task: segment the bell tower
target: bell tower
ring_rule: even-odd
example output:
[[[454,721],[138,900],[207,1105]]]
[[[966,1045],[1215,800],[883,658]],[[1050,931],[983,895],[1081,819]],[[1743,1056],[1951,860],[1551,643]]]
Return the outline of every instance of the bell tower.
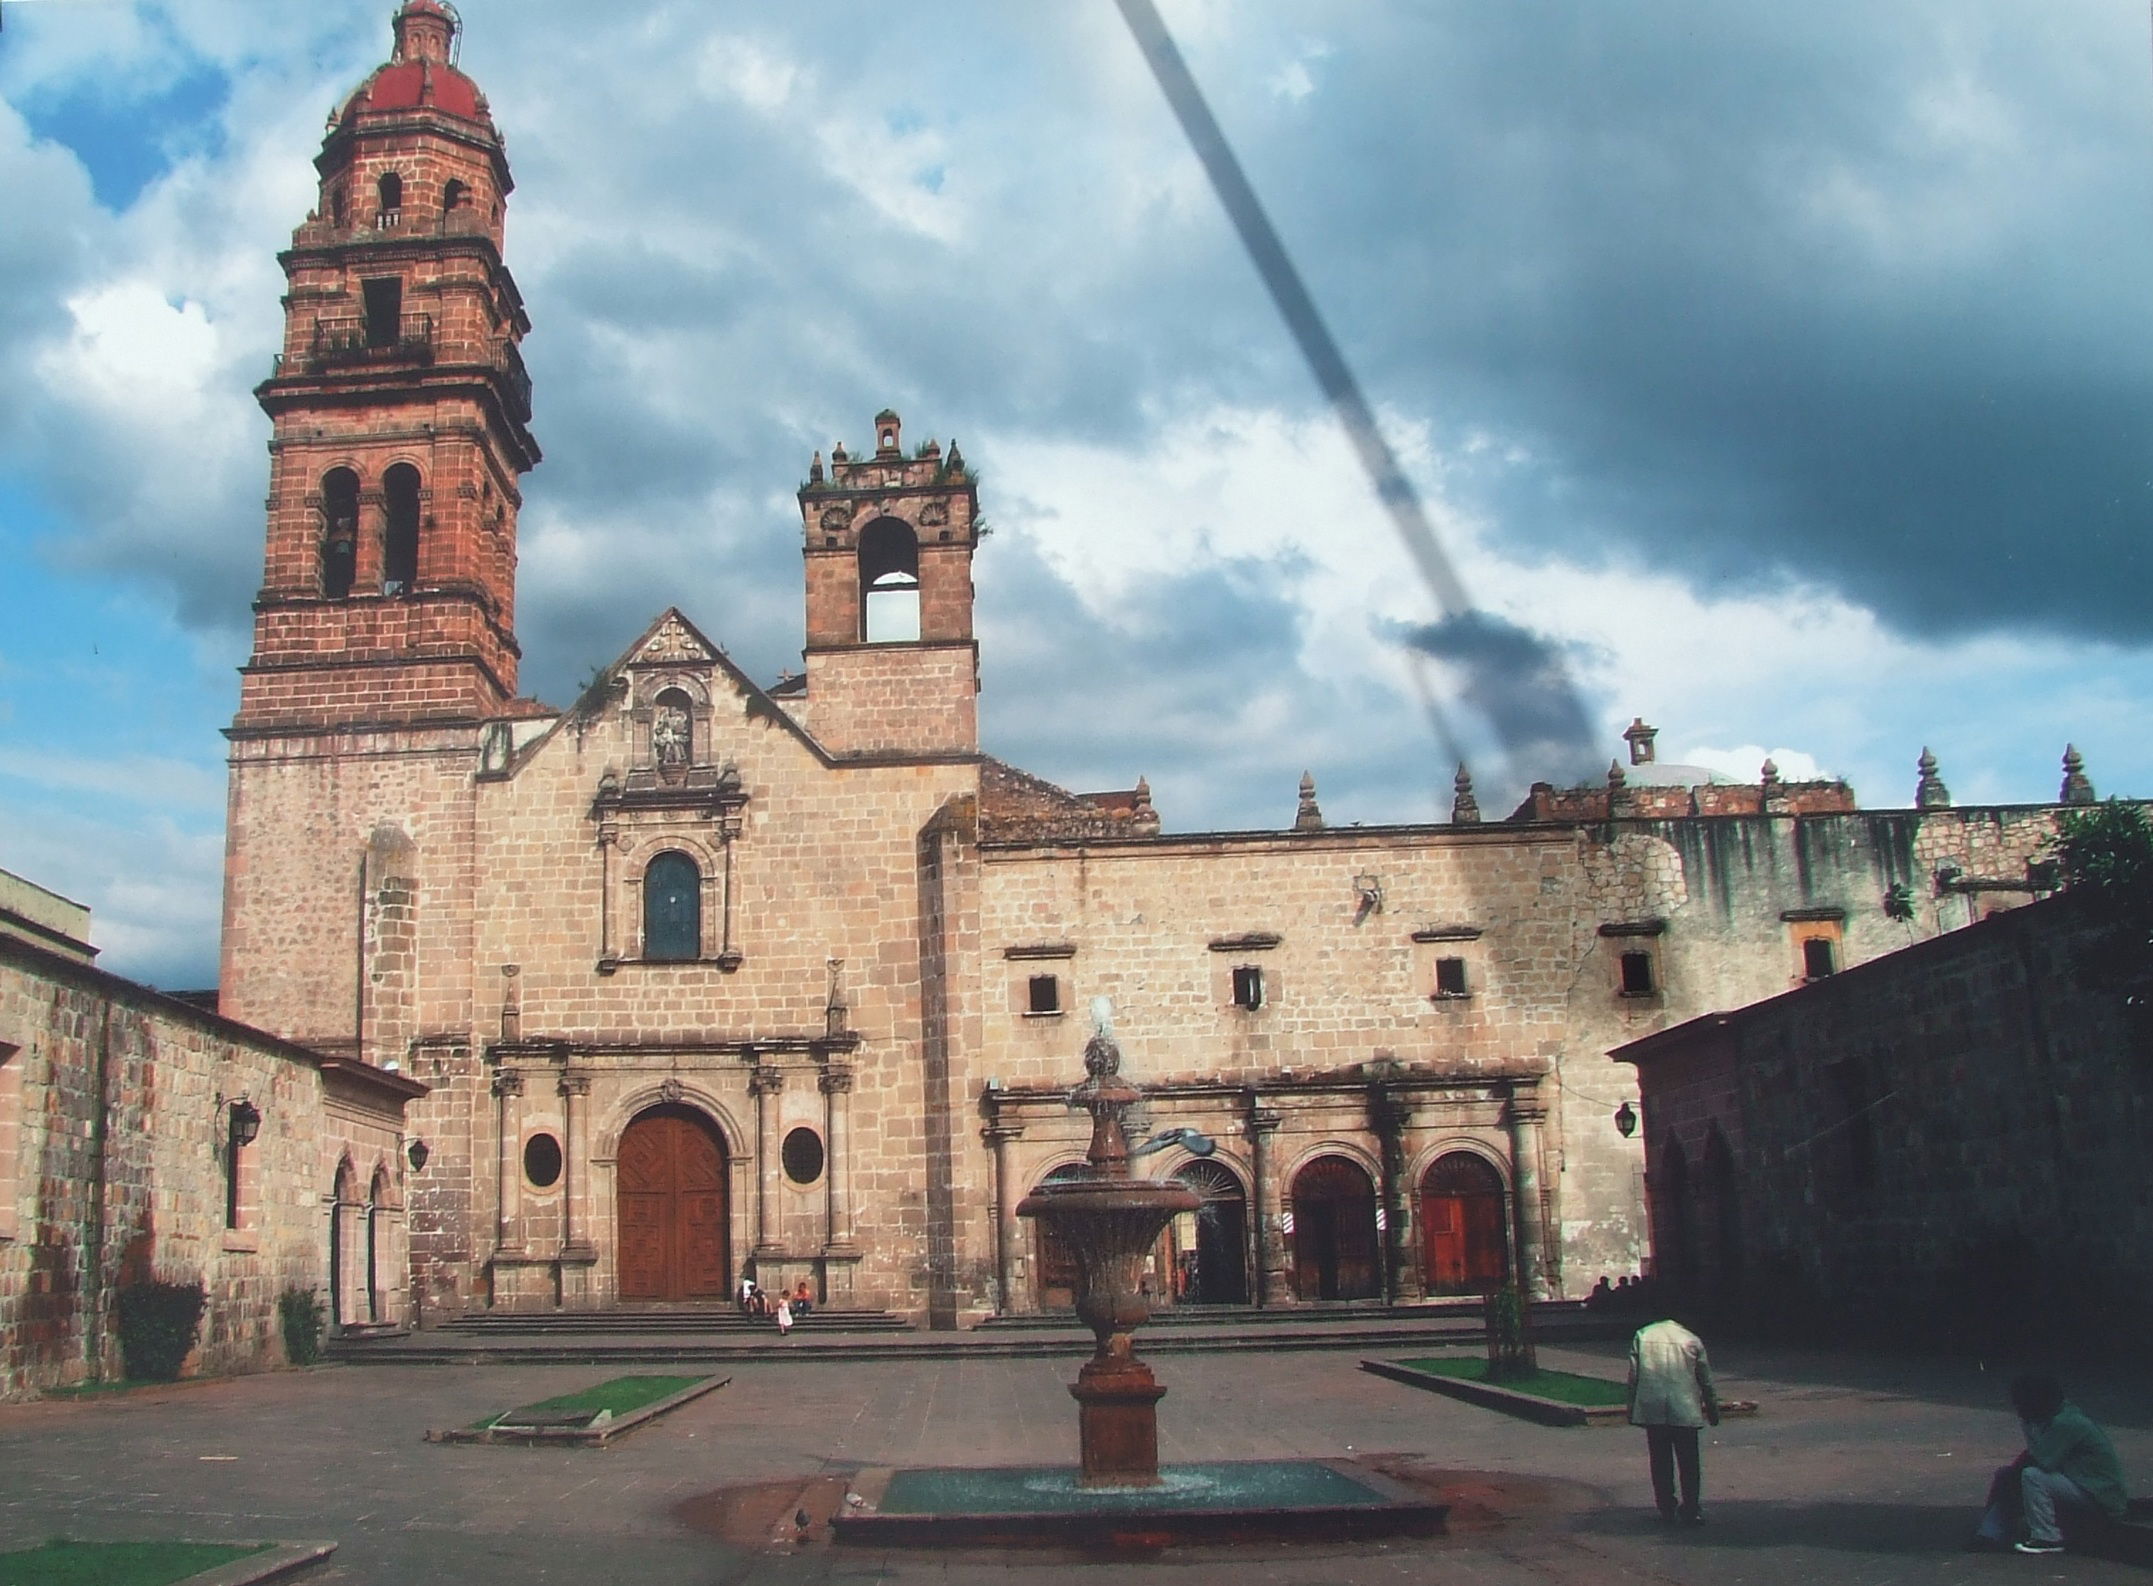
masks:
[[[459,20],[443,0],[404,0],[394,20],[394,53],[332,116],[318,159],[319,201],[280,258],[288,283],[284,348],[256,396],[273,422],[265,574],[255,605],[255,644],[243,674],[239,730],[470,718],[495,712],[515,694],[518,650],[513,631],[517,479],[540,459],[530,428],[530,388],[517,347],[529,324],[502,255],[505,202],[512,185],[503,142],[484,97],[456,63]]]
[[[519,478],[539,461],[519,343],[530,326],[501,250],[510,168],[486,99],[457,63],[461,21],[445,0],[400,0],[390,57],[332,113],[317,159],[318,201],[279,258],[287,279],[283,347],[256,396],[272,421],[264,571],[231,742],[220,998],[224,1012],[330,1052],[382,1063],[407,1061],[414,1033],[469,1029],[469,977],[448,968],[473,887],[474,784],[483,744],[507,742],[505,719],[538,709],[518,700],[514,606]]]
[[[905,455],[899,414],[887,409],[876,415],[873,455],[853,458],[840,443],[832,451],[827,471],[818,452],[799,495],[805,539],[807,716],[809,728],[832,753],[855,758],[953,757],[976,754],[978,673],[971,566],[979,535],[977,484],[953,441],[946,455],[933,439]]]

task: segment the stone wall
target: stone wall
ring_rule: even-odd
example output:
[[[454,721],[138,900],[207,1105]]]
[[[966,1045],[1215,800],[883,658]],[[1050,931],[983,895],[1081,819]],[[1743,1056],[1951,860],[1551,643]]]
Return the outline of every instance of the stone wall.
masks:
[[[2153,1071],[2127,1025],[2121,996],[2085,984],[2079,971],[2094,930],[2075,899],[2063,896],[2007,913],[1751,1007],[1694,1021],[1613,1053],[1641,1074],[1659,1271],[1725,1302],[1788,1309],[1811,1306],[1836,1325],[1977,1331],[2029,1302],[2076,1322],[2134,1318],[2153,1288],[2148,1153]]]
[[[121,1285],[146,1278],[202,1282],[209,1292],[196,1369],[215,1372],[261,1369],[282,1360],[276,1298],[288,1286],[325,1291],[336,1167],[346,1156],[386,1173],[383,1212],[401,1205],[401,1104],[413,1087],[362,1073],[329,1083],[313,1054],[61,956],[0,937],[0,1394],[13,1395],[120,1372],[111,1307]],[[240,1151],[237,1217],[228,1222],[226,1134],[233,1102],[242,1098],[261,1115],[258,1138]],[[386,1295],[384,1321],[397,1314],[399,1239],[385,1215],[377,1285]]]

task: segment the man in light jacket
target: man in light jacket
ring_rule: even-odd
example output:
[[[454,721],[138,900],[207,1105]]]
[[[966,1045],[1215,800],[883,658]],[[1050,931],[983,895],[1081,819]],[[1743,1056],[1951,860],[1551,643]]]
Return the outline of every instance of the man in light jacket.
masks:
[[[1661,1517],[1667,1523],[1702,1524],[1699,1431],[1705,1424],[1719,1425],[1720,1410],[1706,1352],[1700,1338],[1673,1319],[1648,1324],[1634,1335],[1629,1356],[1629,1422],[1646,1430],[1654,1494]],[[1675,1477],[1679,1466],[1681,1498],[1678,1508]]]

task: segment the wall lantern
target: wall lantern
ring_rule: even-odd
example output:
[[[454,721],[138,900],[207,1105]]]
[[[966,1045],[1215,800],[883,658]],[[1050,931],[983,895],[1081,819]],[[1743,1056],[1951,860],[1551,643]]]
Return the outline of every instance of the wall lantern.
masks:
[[[414,1137],[407,1147],[406,1155],[411,1167],[415,1171],[422,1171],[431,1154],[430,1149],[423,1139]]]
[[[1619,1134],[1625,1139],[1630,1138],[1635,1132],[1638,1120],[1636,1112],[1630,1103],[1626,1099],[1618,1106],[1612,1118]]]
[[[253,1143],[259,1134],[263,1114],[243,1096],[231,1102],[229,1120],[230,1137],[234,1145],[244,1147]]]

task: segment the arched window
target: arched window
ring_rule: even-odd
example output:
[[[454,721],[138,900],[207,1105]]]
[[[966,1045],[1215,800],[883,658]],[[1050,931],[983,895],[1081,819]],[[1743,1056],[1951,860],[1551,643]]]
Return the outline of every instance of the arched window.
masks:
[[[382,174],[378,181],[379,213],[377,223],[378,229],[392,229],[399,224],[404,185],[399,174],[393,171]]]
[[[416,468],[404,462],[391,466],[384,476],[384,492],[387,516],[383,550],[383,589],[386,594],[406,594],[414,587],[418,579],[421,476]]]
[[[917,538],[909,526],[897,519],[884,517],[871,522],[861,536],[858,561],[861,587],[862,640],[869,642],[906,642],[920,638],[920,594]]]
[[[348,217],[346,190],[341,180],[331,186],[328,196],[329,200],[328,206],[330,219],[333,226],[341,230],[347,225]]]
[[[673,688],[662,691],[655,700],[652,721],[652,754],[661,772],[676,775],[693,763],[693,729],[692,702],[684,691]]]
[[[451,178],[443,187],[442,210],[444,217],[460,209],[467,207],[469,201],[467,185],[460,180]]]
[[[323,477],[322,490],[324,529],[321,551],[321,590],[330,599],[347,598],[355,578],[358,525],[359,478],[348,468],[335,468]]]
[[[684,853],[669,851],[652,858],[643,878],[644,959],[667,961],[692,961],[700,956],[700,871],[693,859]]]

